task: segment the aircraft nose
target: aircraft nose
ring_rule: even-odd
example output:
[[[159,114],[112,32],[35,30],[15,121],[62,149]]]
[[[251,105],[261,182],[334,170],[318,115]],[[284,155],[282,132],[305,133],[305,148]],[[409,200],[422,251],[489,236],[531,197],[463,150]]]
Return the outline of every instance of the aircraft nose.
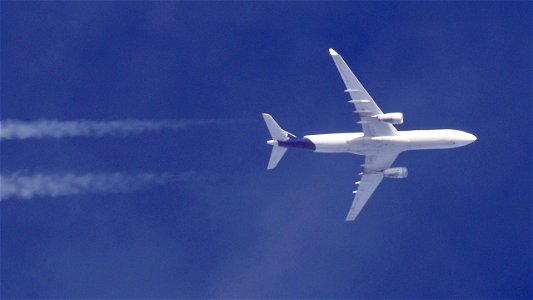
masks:
[[[462,146],[467,145],[477,140],[477,137],[474,135],[469,133],[463,132],[462,131],[460,135],[456,137],[456,140],[457,144],[462,145]]]
[[[477,137],[475,135],[468,133],[467,132],[468,137],[467,138],[469,141],[471,143],[477,140]]]

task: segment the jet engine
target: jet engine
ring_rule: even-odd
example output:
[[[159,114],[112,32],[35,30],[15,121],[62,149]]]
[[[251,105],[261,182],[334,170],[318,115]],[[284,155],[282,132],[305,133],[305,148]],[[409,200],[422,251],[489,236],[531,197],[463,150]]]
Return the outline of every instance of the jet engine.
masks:
[[[406,178],[408,175],[408,169],[404,167],[394,167],[396,168],[392,168],[386,169],[382,172],[384,176],[384,177],[400,179]]]
[[[380,121],[392,124],[402,124],[403,122],[403,114],[398,112],[396,112],[394,113],[380,114],[375,117]]]

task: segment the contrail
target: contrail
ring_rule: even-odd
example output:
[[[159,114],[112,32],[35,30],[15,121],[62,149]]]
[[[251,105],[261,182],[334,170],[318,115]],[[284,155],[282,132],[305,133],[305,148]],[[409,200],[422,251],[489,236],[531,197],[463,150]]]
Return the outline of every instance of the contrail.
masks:
[[[70,121],[61,121],[44,119],[35,121],[24,121],[7,119],[0,122],[0,140],[26,139],[35,138],[58,138],[79,136],[92,137],[100,137],[110,135],[116,135],[123,136],[165,130],[180,130],[196,126],[217,125],[233,124],[243,122],[243,120],[231,120],[217,119],[195,120],[170,121],[168,120],[159,121],[149,120],[139,120],[99,121],[84,120]]]
[[[149,186],[180,182],[188,182],[200,180],[205,180],[205,175],[192,171],[175,174],[163,173],[127,173],[123,172],[107,173],[87,173],[83,174],[67,173],[43,173],[27,174],[24,172],[18,171],[12,173],[0,175],[0,200],[4,200],[12,198],[29,199],[36,197],[53,197],[92,194],[103,194],[124,193],[137,191],[148,188]]]

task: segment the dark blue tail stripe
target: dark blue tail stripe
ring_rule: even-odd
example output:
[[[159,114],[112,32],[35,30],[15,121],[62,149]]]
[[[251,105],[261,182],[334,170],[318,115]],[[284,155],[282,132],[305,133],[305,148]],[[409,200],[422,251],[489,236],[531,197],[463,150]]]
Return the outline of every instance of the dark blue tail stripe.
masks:
[[[278,141],[278,145],[282,147],[291,148],[299,148],[303,149],[316,150],[316,146],[307,138],[291,138],[285,141]]]

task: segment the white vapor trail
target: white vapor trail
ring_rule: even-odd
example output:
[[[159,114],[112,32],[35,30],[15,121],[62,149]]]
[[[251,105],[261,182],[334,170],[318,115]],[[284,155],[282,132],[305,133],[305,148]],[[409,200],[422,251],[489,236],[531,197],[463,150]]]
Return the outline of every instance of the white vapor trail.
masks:
[[[78,136],[95,137],[100,137],[108,135],[118,135],[123,136],[163,130],[180,130],[195,126],[216,125],[221,125],[242,122],[237,120],[209,119],[205,120],[191,120],[173,121],[165,120],[161,121],[147,120],[132,120],[134,119],[115,121],[95,121],[87,120],[65,121],[50,120],[24,121],[7,119],[0,122],[0,140],[39,138],[57,138]]]
[[[161,173],[127,173],[123,172],[107,173],[87,173],[83,174],[67,173],[43,173],[27,174],[24,172],[18,171],[7,174],[0,174],[0,200],[5,200],[11,198],[15,198],[28,199],[36,197],[53,197],[92,194],[101,194],[124,193],[142,190],[152,185],[161,185],[176,182],[189,182],[193,180],[203,180],[205,176],[193,171],[185,172],[177,174]]]

